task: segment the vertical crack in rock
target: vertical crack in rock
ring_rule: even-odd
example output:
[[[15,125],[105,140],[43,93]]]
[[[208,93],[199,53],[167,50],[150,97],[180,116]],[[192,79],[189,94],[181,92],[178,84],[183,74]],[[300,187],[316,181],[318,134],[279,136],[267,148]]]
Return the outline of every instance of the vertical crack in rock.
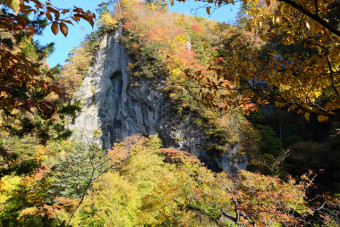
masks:
[[[116,141],[117,143],[120,138],[121,131],[122,127],[122,122],[119,118],[118,113],[119,115],[119,109],[121,105],[122,95],[123,84],[122,71],[115,71],[110,78],[110,80],[112,87],[108,89],[105,96],[105,100],[103,101],[103,105],[99,106],[99,118],[102,123],[101,126],[103,147],[108,150]]]

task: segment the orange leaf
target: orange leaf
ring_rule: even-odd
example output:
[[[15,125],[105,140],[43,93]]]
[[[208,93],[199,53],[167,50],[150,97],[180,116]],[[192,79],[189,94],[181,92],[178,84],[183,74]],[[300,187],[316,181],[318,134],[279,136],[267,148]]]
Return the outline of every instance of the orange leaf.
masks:
[[[68,28],[66,24],[62,22],[60,24],[60,29],[64,36],[66,37],[68,34]]]
[[[65,14],[71,11],[68,9],[63,9],[61,13],[64,14]]]
[[[50,21],[53,21],[53,19],[50,13],[48,12],[45,13],[45,14]]]
[[[61,96],[61,92],[59,88],[60,87],[58,87],[54,85],[50,86],[50,89],[60,96]]]
[[[58,34],[59,30],[58,22],[54,21],[56,22],[53,22],[51,28],[52,32],[56,35]]]
[[[65,23],[67,23],[73,25],[73,23],[69,20],[61,20]]]
[[[59,11],[51,7],[47,7],[47,10],[55,14],[55,19],[58,20],[59,20],[60,16],[60,13],[58,12]]]
[[[304,115],[307,120],[309,121],[310,117],[310,113],[306,112]]]
[[[206,7],[206,11],[208,14],[209,16],[210,14],[210,7]]]

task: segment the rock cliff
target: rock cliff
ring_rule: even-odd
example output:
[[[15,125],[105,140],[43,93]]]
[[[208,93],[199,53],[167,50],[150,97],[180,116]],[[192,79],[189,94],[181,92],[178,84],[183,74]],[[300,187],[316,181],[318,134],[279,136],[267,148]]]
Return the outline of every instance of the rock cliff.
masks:
[[[227,172],[234,171],[238,168],[245,168],[246,160],[237,160],[235,156],[238,150],[239,146],[235,145],[229,147],[229,152],[213,156],[209,155],[205,148],[207,141],[204,131],[196,125],[192,123],[192,113],[189,113],[184,116],[179,116],[173,109],[171,100],[164,95],[162,91],[163,86],[162,81],[151,81],[147,79],[138,79],[130,77],[128,69],[129,63],[133,62],[129,56],[125,48],[120,42],[122,30],[118,30],[114,32],[105,34],[102,38],[99,49],[96,53],[93,65],[84,79],[83,83],[76,93],[76,98],[82,100],[83,106],[83,110],[76,119],[74,124],[69,127],[74,130],[74,135],[78,138],[88,143],[96,143],[100,145],[105,149],[109,149],[115,142],[119,142],[125,137],[134,134],[140,133],[146,136],[156,134],[161,138],[165,147],[174,147],[180,149],[186,150],[196,155],[209,166],[214,169],[222,169]],[[100,133],[100,137],[95,135]]]

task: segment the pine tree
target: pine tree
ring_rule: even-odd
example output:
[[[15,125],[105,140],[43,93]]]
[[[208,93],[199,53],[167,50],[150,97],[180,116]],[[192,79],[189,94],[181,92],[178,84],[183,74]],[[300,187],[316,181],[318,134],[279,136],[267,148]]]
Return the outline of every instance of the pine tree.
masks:
[[[59,163],[52,168],[52,180],[51,184],[50,193],[52,197],[63,197],[67,198],[80,199],[86,192],[86,191],[95,179],[110,168],[107,157],[105,157],[105,152],[101,150],[98,146],[94,145],[89,146],[81,143],[76,143],[68,146],[65,150],[66,154],[65,157],[60,157]]]

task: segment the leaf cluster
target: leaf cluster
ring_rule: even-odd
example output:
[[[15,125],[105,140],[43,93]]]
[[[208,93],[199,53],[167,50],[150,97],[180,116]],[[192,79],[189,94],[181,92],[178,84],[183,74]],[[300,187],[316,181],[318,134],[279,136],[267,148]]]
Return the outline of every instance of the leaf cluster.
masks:
[[[339,17],[335,12],[338,8],[337,2],[328,0],[318,1],[279,0],[277,1],[243,1],[244,10],[250,15],[242,20],[242,26],[253,32],[252,34],[256,39],[263,40],[261,48],[255,48],[251,44],[250,39],[244,39],[238,35],[241,39],[227,38],[224,43],[229,44],[223,48],[225,52],[218,56],[223,62],[218,60],[209,67],[216,75],[217,81],[202,81],[203,86],[209,88],[215,93],[222,90],[230,89],[230,85],[223,83],[229,82],[234,85],[236,90],[246,96],[251,101],[261,105],[274,101],[277,106],[288,106],[290,110],[295,110],[309,119],[311,113],[318,114],[318,121],[325,121],[330,118],[337,118],[337,114],[339,99],[339,48],[338,44],[339,38]],[[213,96],[205,93],[201,99],[211,107],[218,108],[221,104],[211,101]],[[208,3],[214,3],[216,8],[226,4],[234,4],[234,1],[216,0],[218,1],[202,1]],[[190,78],[196,78],[201,80],[200,72],[196,70],[196,75],[192,73]],[[221,103],[229,103],[229,96],[223,97]],[[268,86],[256,86],[263,82]],[[229,109],[230,105],[226,105],[221,109]],[[211,6],[207,5],[209,14]]]

